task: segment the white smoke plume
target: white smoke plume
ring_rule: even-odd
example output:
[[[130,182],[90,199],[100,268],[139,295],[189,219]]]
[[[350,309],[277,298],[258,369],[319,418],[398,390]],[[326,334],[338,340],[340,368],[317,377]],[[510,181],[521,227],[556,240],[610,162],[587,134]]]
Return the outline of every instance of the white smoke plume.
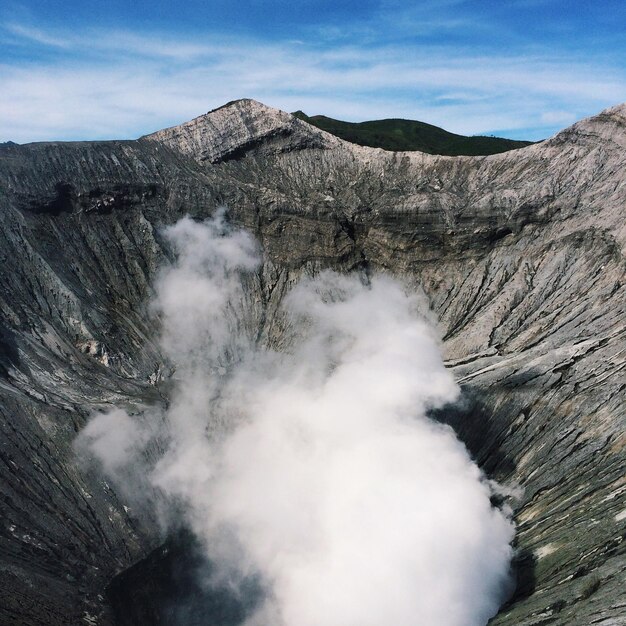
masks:
[[[172,400],[165,414],[156,410],[134,419],[117,410],[93,417],[80,440],[99,459],[108,475],[137,464],[143,448],[156,436],[165,444],[161,458],[146,471],[152,488],[185,512],[186,520],[217,567],[219,583],[259,576],[267,593],[246,625],[260,626],[482,626],[497,610],[508,587],[513,525],[507,515],[490,505],[491,487],[450,428],[430,420],[426,412],[457,399],[458,388],[443,364],[434,333],[419,312],[420,301],[387,276],[375,276],[369,281],[329,272],[301,281],[282,302],[284,349],[278,352],[257,344],[251,323],[253,302],[242,281],[257,270],[260,257],[253,239],[241,231],[228,231],[221,216],[201,224],[186,218],[165,232],[179,256],[176,263],[164,271],[156,287],[155,307],[162,317],[162,350],[177,365]]]

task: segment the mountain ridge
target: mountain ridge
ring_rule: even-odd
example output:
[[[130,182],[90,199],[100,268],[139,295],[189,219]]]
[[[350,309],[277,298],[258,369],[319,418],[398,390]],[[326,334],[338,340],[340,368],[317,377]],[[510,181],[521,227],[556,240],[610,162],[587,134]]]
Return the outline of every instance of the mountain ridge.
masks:
[[[389,118],[360,122],[346,122],[321,115],[309,116],[301,111],[296,111],[292,115],[304,121],[353,143],[395,151],[418,151],[449,156],[481,156],[499,153],[527,146],[537,142],[514,140],[485,135],[467,136],[452,133],[434,125],[419,121],[400,118]]]

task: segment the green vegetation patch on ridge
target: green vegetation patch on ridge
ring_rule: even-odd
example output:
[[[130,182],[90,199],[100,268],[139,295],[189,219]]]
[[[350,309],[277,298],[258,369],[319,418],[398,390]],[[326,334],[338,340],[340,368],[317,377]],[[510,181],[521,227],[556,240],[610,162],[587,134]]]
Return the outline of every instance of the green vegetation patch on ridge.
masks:
[[[321,115],[309,116],[300,110],[292,114],[302,120],[347,141],[360,145],[379,148],[392,151],[419,151],[431,154],[454,156],[466,155],[473,156],[495,154],[531,145],[534,142],[514,140],[489,136],[465,136],[451,133],[443,129],[423,122],[403,119],[386,119],[356,123],[340,121]]]

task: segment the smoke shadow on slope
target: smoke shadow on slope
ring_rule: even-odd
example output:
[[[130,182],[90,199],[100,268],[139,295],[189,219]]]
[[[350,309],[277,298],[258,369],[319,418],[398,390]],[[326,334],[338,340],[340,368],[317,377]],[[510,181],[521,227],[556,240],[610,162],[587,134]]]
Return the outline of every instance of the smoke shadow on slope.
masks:
[[[467,387],[462,387],[462,395],[458,402],[429,412],[429,416],[436,421],[447,424],[453,428],[457,436],[465,445],[472,458],[489,479],[499,480],[515,471],[516,465],[503,445],[505,436],[510,426],[510,416],[515,414],[511,407],[501,407],[499,411],[489,404],[488,400],[475,390]],[[536,589],[536,566],[537,560],[532,551],[525,549],[517,549],[514,541],[515,553],[511,563],[512,578],[514,583],[510,596],[499,611],[505,611],[518,602],[530,597]],[[494,494],[491,499],[494,506],[502,506],[504,499]]]
[[[114,577],[106,590],[116,626],[239,626],[251,615],[264,595],[256,580],[249,580],[236,591],[225,588],[216,588],[202,582],[211,576],[211,565],[202,554],[202,549],[192,534],[185,530],[180,530],[141,561]]]
[[[11,367],[19,368],[20,364],[20,357],[14,335],[10,330],[1,324],[0,325],[0,377],[7,379],[10,371]]]
[[[534,592],[536,588],[536,570],[537,558],[531,550],[524,548],[515,555],[512,561],[511,566],[515,582],[515,589],[513,593],[506,603],[501,607],[501,611],[506,610],[518,602],[530,597]]]
[[[502,437],[508,425],[502,423],[507,417],[499,418],[481,395],[474,390],[463,386],[460,401],[429,412],[429,416],[436,421],[451,426],[460,440],[464,443],[472,458],[489,478],[499,479],[513,472],[516,466],[502,445]]]

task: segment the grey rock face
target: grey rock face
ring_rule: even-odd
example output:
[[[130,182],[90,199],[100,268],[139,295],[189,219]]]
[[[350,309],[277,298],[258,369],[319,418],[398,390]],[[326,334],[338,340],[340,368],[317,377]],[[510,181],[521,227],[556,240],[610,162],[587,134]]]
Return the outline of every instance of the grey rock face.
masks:
[[[445,414],[487,473],[520,494],[512,501],[518,526],[518,592],[492,623],[500,625],[579,624],[625,624],[626,530],[626,287],[626,104],[577,124],[541,144],[491,157],[441,157],[415,153],[392,153],[345,143],[288,115],[248,100],[232,103],[184,125],[129,142],[0,145],[0,409],[1,438],[0,623],[41,624],[113,623],[102,591],[113,576],[143,557],[162,540],[151,517],[126,502],[95,472],[78,465],[71,443],[92,409],[166,401],[167,366],[153,341],[157,323],[145,310],[158,266],[169,257],[158,230],[185,214],[204,218],[225,203],[237,223],[250,229],[262,242],[266,260],[253,286],[259,337],[277,342],[281,331],[273,316],[284,292],[301,275],[329,267],[345,271],[356,268],[392,272],[425,291],[442,336],[444,356],[466,392],[466,408]]]

